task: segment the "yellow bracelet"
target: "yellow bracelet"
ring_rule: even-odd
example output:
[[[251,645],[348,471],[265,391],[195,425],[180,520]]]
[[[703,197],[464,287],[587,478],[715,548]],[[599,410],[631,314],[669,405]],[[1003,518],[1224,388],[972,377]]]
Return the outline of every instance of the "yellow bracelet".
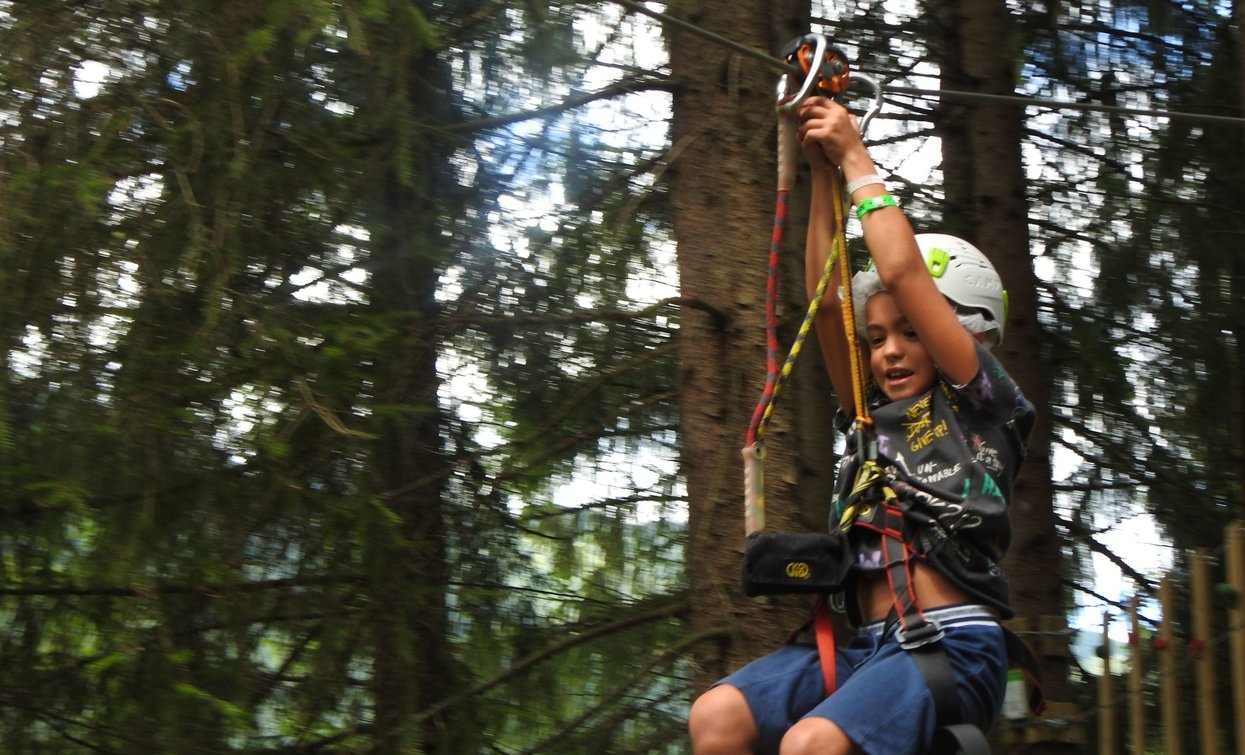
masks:
[[[885,207],[898,207],[899,204],[895,197],[888,193],[862,199],[857,205],[856,212],[858,219],[862,219],[867,215],[875,210]]]

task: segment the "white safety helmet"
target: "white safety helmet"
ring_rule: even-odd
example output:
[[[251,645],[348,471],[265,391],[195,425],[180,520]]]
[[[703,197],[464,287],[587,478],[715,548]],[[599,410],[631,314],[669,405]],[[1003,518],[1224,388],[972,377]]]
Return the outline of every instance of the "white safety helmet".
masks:
[[[937,233],[916,234],[917,244],[938,289],[954,305],[961,322],[973,333],[985,333],[985,344],[992,346],[1002,341],[1008,304],[1007,294],[995,269],[986,256],[973,245],[955,236]],[[857,329],[864,332],[866,301],[873,295],[885,290],[875,267],[871,263],[867,269],[852,277],[853,306]]]

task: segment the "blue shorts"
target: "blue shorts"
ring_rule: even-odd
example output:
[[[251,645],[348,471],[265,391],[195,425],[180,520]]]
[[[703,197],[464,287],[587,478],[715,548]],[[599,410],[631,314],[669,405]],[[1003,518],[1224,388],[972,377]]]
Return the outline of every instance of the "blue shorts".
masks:
[[[816,646],[805,644],[790,644],[749,664],[716,683],[734,686],[744,694],[759,732],[762,753],[777,753],[782,736],[800,717],[817,716],[833,720],[865,754],[892,755],[926,752],[931,744],[935,725],[935,705],[920,669],[894,637],[894,627],[884,636],[881,622],[864,627],[856,637],[836,649],[836,692],[823,699],[823,681]],[[987,731],[1002,707],[1008,660],[1003,632],[990,609],[980,606],[956,606],[924,611],[926,618],[936,619],[946,632],[942,644],[955,675],[964,721]]]

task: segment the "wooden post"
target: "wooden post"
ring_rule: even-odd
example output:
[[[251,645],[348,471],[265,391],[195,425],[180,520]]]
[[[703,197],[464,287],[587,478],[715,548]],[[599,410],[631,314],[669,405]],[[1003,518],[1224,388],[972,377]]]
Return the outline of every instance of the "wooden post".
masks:
[[[1143,694],[1143,649],[1140,632],[1139,606],[1140,598],[1134,595],[1130,604],[1130,612],[1131,629],[1129,683],[1130,736],[1131,750],[1135,755],[1145,755],[1146,751],[1145,721],[1145,710]]]
[[[1205,548],[1195,549],[1191,573],[1193,628],[1194,638],[1190,648],[1195,667],[1200,747],[1201,755],[1217,755],[1220,751],[1218,744],[1218,727],[1216,698],[1216,677],[1213,648],[1214,632],[1212,614],[1213,601],[1209,558]]]
[[[1242,529],[1245,523],[1239,520],[1231,523],[1226,527],[1225,540],[1227,575],[1228,582],[1234,591],[1232,606],[1228,613],[1228,630],[1230,634],[1231,670],[1236,752],[1245,752],[1245,533]]]
[[[1111,665],[1111,643],[1109,635],[1111,615],[1108,611],[1103,611],[1103,620],[1101,653],[1103,662],[1102,674],[1099,680],[1099,753],[1117,753],[1116,738],[1115,709],[1113,695],[1113,677]]]
[[[1164,755],[1183,755],[1180,733],[1179,685],[1177,675],[1178,668],[1174,632],[1174,620],[1176,608],[1172,576],[1167,573],[1160,582],[1160,600],[1162,615],[1160,624],[1159,651],[1160,666],[1161,716],[1165,746]]]

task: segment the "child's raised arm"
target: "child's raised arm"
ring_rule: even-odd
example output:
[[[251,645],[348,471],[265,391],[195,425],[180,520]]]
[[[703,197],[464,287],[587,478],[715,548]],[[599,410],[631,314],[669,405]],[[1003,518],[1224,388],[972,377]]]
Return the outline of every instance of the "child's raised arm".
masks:
[[[953,307],[939,291],[925,263],[908,220],[899,206],[874,201],[875,208],[860,218],[864,239],[881,281],[943,374],[955,384],[966,384],[976,375],[978,364],[972,335],[960,325]],[[874,164],[863,142],[853,116],[838,103],[816,96],[805,101],[798,110],[800,140],[813,171],[813,190],[806,255],[806,273],[809,296],[813,294],[830,248],[830,184],[835,166],[841,169],[847,183],[876,172]],[[831,382],[845,412],[850,414],[857,409],[852,404],[850,365],[836,284],[828,288],[817,321],[818,336]],[[851,198],[858,208],[869,199],[885,195],[884,186],[874,183],[856,188]],[[863,331],[866,323],[857,323],[857,329]]]

